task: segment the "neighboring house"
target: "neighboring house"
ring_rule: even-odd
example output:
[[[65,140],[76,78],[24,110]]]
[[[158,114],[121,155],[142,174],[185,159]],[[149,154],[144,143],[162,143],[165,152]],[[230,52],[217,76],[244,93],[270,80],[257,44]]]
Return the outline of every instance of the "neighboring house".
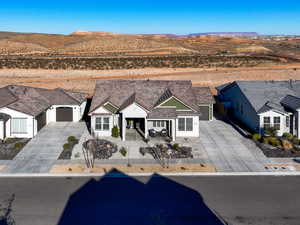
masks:
[[[218,93],[218,98],[228,109],[232,111],[233,115],[255,132],[259,133],[263,133],[267,128],[272,127],[276,128],[278,131],[278,135],[282,135],[283,133],[288,132],[300,137],[299,121],[300,103],[300,81],[287,80],[289,81],[237,81],[217,87]]]
[[[0,88],[0,139],[5,139],[6,137],[31,138],[36,135],[39,130],[47,124],[51,122],[69,121],[73,122],[77,122],[82,118],[86,104],[86,95],[82,93],[64,90],[65,89],[55,89],[53,90],[29,87],[12,85]]]
[[[91,117],[91,131],[94,136],[110,136],[113,126],[118,126],[122,140],[126,140],[126,133],[132,131],[134,127],[143,137],[148,138],[150,128],[159,131],[166,129],[170,137],[175,141],[175,137],[199,137],[199,120],[212,120],[213,116],[213,107],[214,99],[208,87],[193,87],[191,81],[174,81],[152,80],[98,80],[96,85],[94,97],[93,97],[89,114]]]

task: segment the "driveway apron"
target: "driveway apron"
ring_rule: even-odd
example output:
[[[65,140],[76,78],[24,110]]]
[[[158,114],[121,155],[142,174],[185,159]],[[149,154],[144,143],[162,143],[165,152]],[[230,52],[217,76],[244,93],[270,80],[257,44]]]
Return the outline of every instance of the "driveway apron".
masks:
[[[1,172],[8,173],[44,173],[49,171],[63,150],[63,144],[67,142],[67,138],[70,136],[74,136],[79,139],[83,132],[85,128],[85,123],[81,122],[77,123],[69,122],[59,122],[55,123],[51,123],[46,126],[41,130],[38,133],[23,149],[12,161],[6,170]]]
[[[205,121],[200,121],[200,140],[202,141],[203,145],[206,150],[209,157],[215,166],[218,172],[266,172],[265,163],[268,163],[268,160],[261,152],[256,146],[252,146],[246,145],[242,142],[250,141],[241,136],[231,125],[219,120],[214,120],[209,122]]]

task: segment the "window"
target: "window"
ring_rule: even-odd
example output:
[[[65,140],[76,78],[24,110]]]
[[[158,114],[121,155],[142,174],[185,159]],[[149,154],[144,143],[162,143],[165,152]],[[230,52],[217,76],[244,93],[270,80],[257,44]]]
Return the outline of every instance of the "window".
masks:
[[[110,126],[109,125],[109,119],[111,118],[107,117],[96,117],[95,125],[95,129],[101,131],[108,131]]]
[[[290,127],[290,116],[286,116],[286,127]]]
[[[270,125],[271,122],[270,117],[265,117],[263,118],[264,126],[264,130],[265,130],[271,127],[271,123]]]
[[[273,119],[274,127],[276,130],[280,130],[280,117],[274,117]]]
[[[27,133],[27,118],[13,118],[11,122],[11,132],[14,133]]]
[[[178,130],[181,131],[193,131],[193,118],[179,118],[178,121]]]
[[[191,118],[186,118],[186,131],[192,131],[193,129],[193,119]]]
[[[158,121],[153,121],[153,127],[165,127],[165,121],[161,121],[157,120]]]

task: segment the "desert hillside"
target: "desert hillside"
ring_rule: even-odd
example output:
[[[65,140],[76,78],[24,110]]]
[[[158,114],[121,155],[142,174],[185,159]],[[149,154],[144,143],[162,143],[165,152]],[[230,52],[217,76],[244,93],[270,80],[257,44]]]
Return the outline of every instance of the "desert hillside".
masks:
[[[225,36],[203,35],[198,36],[195,34],[188,36],[179,36],[168,34],[161,34],[145,35],[141,34],[133,35],[102,32],[77,31],[69,35],[43,34],[21,33],[0,32],[0,55],[37,54],[58,54],[67,55],[71,54],[82,55],[117,55],[135,55],[139,54],[144,55],[150,55],[189,54],[199,54],[203,55],[208,54],[270,54],[279,56],[300,58],[300,39],[292,38],[288,40],[281,41],[271,40],[273,41],[255,40],[245,37]]]

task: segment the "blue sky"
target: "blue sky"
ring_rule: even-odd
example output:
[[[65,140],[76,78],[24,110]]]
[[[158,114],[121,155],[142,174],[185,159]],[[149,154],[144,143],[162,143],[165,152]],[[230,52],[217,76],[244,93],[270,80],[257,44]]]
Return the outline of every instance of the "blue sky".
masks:
[[[12,0],[8,1],[1,1],[0,10],[0,31],[7,31],[31,32],[52,33],[60,33],[67,34],[77,30],[105,31],[109,32],[126,33],[171,33],[180,34],[204,32],[230,32],[239,31],[250,32],[254,31],[264,34],[300,34],[300,0],[287,0],[283,1],[273,0],[229,0],[225,1],[209,0],[143,0],[125,0],[121,1],[117,0],[112,1],[108,0],[87,0],[83,1],[59,0]]]

